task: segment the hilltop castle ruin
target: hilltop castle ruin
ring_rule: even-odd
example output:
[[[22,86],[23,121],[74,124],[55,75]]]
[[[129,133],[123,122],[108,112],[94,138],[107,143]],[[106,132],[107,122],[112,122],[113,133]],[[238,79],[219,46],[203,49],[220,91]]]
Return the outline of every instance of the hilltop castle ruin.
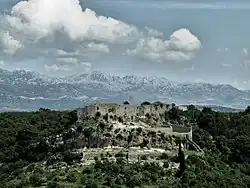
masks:
[[[81,122],[88,118],[96,118],[97,114],[103,118],[104,116],[111,117],[116,117],[110,120],[115,120],[119,119],[118,117],[122,117],[126,121],[122,123],[125,129],[133,129],[135,124],[138,124],[138,118],[140,122],[147,122],[148,119],[159,119],[155,117],[164,117],[164,114],[173,108],[173,105],[165,104],[158,102],[151,104],[150,103],[139,105],[139,106],[127,104],[105,103],[97,103],[88,105],[83,108],[79,108],[77,112],[78,116],[78,121]],[[167,135],[171,135],[187,141],[188,145],[192,145],[196,151],[204,153],[203,151],[192,139],[192,126],[186,126],[182,125],[182,126],[177,123],[171,123],[160,120],[156,122],[156,126],[152,126],[148,123],[144,123],[142,128],[149,131],[159,132],[163,133]]]
[[[96,104],[91,104],[82,108],[78,109],[78,121],[81,122],[86,118],[95,118],[98,113],[103,116],[106,115],[109,117],[124,117],[128,119],[132,122],[137,118],[141,118],[142,119],[149,115],[151,116],[158,117],[162,116],[165,112],[171,110],[172,106],[168,104],[158,103],[148,104],[136,106],[136,105],[125,104],[107,103],[94,103]],[[158,126],[150,128],[148,128],[156,131],[160,131],[162,132],[180,137],[184,137],[188,136],[191,140],[192,138],[192,127],[185,127],[177,125],[165,125],[161,123],[159,122]]]

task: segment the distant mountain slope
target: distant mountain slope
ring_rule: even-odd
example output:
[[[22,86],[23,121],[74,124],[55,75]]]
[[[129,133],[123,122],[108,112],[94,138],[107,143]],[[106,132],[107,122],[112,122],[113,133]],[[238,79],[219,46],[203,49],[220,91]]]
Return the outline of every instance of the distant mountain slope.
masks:
[[[173,82],[161,77],[141,77],[129,75],[124,77],[114,76],[95,71],[89,74],[85,74],[61,78],[51,78],[34,72],[22,71],[8,71],[0,69],[0,111],[11,110],[34,110],[40,108],[66,109],[79,107],[92,101],[120,102],[128,99],[133,103],[140,103],[144,101],[155,101],[157,100],[168,103],[206,105],[223,106],[233,108],[244,108],[250,103],[250,92],[237,89],[229,85],[215,85],[204,83],[181,83]]]

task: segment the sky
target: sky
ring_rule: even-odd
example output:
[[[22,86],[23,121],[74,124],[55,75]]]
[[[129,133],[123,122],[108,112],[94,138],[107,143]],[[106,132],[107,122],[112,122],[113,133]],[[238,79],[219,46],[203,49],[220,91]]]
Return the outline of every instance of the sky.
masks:
[[[250,12],[250,2],[245,0],[233,1],[228,0],[224,1],[208,0],[193,1],[146,0],[34,0],[25,1],[0,0],[0,68],[11,69],[25,69],[35,71],[52,76],[64,76],[84,73],[97,70],[123,76],[133,74],[141,76],[158,76],[165,77],[171,80],[182,82],[206,82],[216,84],[230,84],[240,89],[250,89],[250,26],[249,22]]]

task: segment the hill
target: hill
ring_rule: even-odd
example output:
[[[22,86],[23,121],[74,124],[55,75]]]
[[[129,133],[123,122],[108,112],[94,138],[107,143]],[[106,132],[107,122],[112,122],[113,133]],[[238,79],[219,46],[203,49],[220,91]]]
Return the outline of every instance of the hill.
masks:
[[[170,155],[167,151],[166,146],[171,147],[176,145],[169,145],[170,140],[174,141],[178,137],[170,137],[154,130],[148,131],[138,128],[126,130],[110,126],[111,121],[106,121],[103,115],[85,119],[83,122],[77,122],[77,111],[54,111],[47,109],[41,109],[35,112],[6,112],[0,114],[0,182],[3,187],[198,187],[249,187],[249,164],[250,160],[249,149],[250,142],[249,138],[250,134],[250,112],[249,108],[241,112],[232,113],[222,112],[216,112],[207,107],[201,110],[189,105],[185,111],[174,108],[165,113],[164,119],[171,123],[184,123],[184,128],[192,122],[193,128],[193,139],[203,150],[206,154],[200,155],[191,148],[186,149],[177,144],[176,154]],[[141,138],[145,138],[159,147],[164,146],[163,153],[156,150],[157,156],[153,156],[148,153],[130,161],[133,151],[140,153],[140,149],[134,148],[134,144],[140,143]],[[108,132],[111,138],[115,138],[112,143],[113,149],[121,151],[118,146],[122,146],[124,152],[113,153],[108,150],[102,154],[100,149],[104,135],[108,136]],[[83,154],[94,157],[93,163],[88,164],[82,161]],[[126,151],[129,138],[131,144],[128,157]],[[79,145],[77,139],[86,140]],[[100,145],[96,147],[95,143]]]

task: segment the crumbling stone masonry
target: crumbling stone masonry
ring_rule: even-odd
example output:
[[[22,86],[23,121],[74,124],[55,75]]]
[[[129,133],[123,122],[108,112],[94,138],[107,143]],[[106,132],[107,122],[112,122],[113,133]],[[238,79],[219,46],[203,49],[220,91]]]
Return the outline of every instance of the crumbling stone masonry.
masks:
[[[88,117],[95,117],[96,113],[99,112],[103,115],[107,114],[113,116],[117,116],[117,117],[121,116],[134,117],[142,117],[146,115],[147,114],[152,114],[157,115],[162,114],[166,111],[171,110],[170,105],[166,104],[161,104],[141,105],[139,106],[127,104],[126,104],[106,103],[95,103],[97,104],[92,104],[87,106],[83,108],[78,109],[78,121],[80,121],[85,118]]]

